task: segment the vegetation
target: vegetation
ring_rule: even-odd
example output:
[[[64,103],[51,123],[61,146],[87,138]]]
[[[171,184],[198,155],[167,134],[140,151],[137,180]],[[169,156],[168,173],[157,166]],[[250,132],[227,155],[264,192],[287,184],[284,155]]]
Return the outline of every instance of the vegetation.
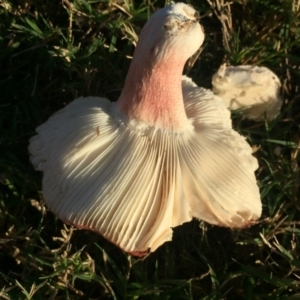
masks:
[[[225,229],[194,221],[174,229],[174,238],[143,260],[132,258],[96,234],[64,225],[44,205],[41,190],[41,174],[32,170],[27,151],[28,139],[35,134],[35,128],[56,111],[77,97],[83,95],[97,95],[116,100],[121,90],[140,29],[153,11],[165,5],[164,1],[78,0],[47,1],[37,0],[0,0],[0,239],[0,299],[208,299],[300,299],[300,195],[299,191],[300,57],[300,0],[242,0],[229,2],[225,0],[191,1],[192,5],[200,12],[206,36],[201,55],[189,61],[185,70],[201,86],[210,87],[211,77],[223,61],[232,64],[255,64],[267,66],[281,78],[284,103],[280,116],[271,122],[254,123],[233,115],[234,126],[255,147],[260,166],[257,174],[263,202],[263,215],[260,221],[251,228],[240,230]]]

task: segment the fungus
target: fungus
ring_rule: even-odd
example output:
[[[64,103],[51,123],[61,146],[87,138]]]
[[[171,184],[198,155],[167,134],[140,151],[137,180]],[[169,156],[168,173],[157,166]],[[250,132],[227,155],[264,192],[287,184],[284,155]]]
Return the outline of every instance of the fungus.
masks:
[[[221,100],[210,91],[198,87],[189,78],[181,76],[185,62],[203,43],[204,34],[198,21],[198,14],[192,7],[182,3],[176,3],[159,10],[152,16],[143,29],[120,97],[116,103],[97,97],[80,98],[69,104],[36,129],[38,135],[31,138],[29,148],[32,163],[36,169],[43,172],[43,193],[46,204],[58,217],[67,223],[97,232],[128,253],[141,256],[154,251],[165,242],[172,240],[172,228],[189,221],[194,217],[216,225],[241,228],[246,226],[258,219],[261,213],[260,197],[254,173],[257,168],[257,160],[251,155],[251,148],[242,136],[232,129],[230,113]]]
[[[245,118],[252,119],[257,121],[264,120],[265,116],[267,120],[272,120],[277,117],[280,111],[282,103],[282,99],[280,95],[280,89],[281,85],[279,79],[275,74],[265,67],[261,67],[248,65],[240,66],[226,66],[224,63],[212,77],[213,92],[217,95],[221,97],[227,107],[231,110],[238,110]]]

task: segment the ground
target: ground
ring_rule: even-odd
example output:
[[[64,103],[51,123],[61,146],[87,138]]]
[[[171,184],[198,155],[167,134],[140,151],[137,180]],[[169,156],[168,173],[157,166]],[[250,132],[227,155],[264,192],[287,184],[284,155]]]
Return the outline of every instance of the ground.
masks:
[[[233,230],[212,226],[196,220],[174,229],[174,238],[144,259],[132,258],[96,234],[65,225],[44,206],[41,190],[41,174],[33,170],[28,157],[27,147],[29,138],[34,135],[35,128],[56,111],[78,96],[99,95],[115,101],[120,93],[140,29],[153,11],[165,5],[164,1],[124,1],[94,0],[54,1],[28,0],[24,1],[2,0],[0,4],[0,199],[0,299],[239,299],[300,299],[300,255],[299,242],[300,232],[300,196],[299,192],[300,56],[300,0],[192,1],[192,5],[199,11],[206,38],[199,54],[188,62],[185,71],[198,85],[210,88],[212,75],[222,63],[264,65],[278,75],[282,83],[283,106],[281,113],[274,121],[257,123],[245,120],[235,113],[232,117],[235,129],[245,136],[254,148],[260,166],[256,173],[261,193],[264,213],[256,225],[242,230]]]

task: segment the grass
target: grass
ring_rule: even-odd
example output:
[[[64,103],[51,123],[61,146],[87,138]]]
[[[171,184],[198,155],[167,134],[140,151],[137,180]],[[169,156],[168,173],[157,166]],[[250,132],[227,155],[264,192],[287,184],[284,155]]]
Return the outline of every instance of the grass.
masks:
[[[100,95],[116,101],[122,87],[139,31],[153,11],[165,5],[163,1],[74,0],[52,1],[30,0],[23,1],[1,0],[0,5],[0,188],[0,299],[203,299],[207,300],[220,299],[300,299],[300,195],[299,191],[300,103],[300,0],[259,0],[230,2],[218,0],[190,2],[202,15],[201,22],[207,32],[201,55],[187,66],[188,73],[201,86],[210,87],[210,79],[221,63],[265,65],[281,78],[284,103],[280,116],[271,122],[254,123],[233,115],[234,127],[257,148],[256,156],[260,166],[257,173],[263,204],[263,215],[258,224],[248,229],[234,231],[194,221],[174,229],[174,238],[145,259],[141,260],[130,257],[96,234],[64,225],[44,205],[41,190],[41,174],[34,171],[28,160],[27,145],[37,126],[76,97],[83,95]]]

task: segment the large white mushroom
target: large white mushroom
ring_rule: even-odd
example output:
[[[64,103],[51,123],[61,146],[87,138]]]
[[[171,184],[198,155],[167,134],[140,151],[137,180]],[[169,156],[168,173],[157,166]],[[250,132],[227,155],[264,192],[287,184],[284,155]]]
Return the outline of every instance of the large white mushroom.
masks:
[[[62,221],[99,233],[124,250],[134,255],[141,255],[153,251],[172,238],[172,228],[189,221],[194,217],[216,225],[241,228],[251,224],[261,216],[260,196],[254,173],[257,167],[257,161],[251,154],[251,148],[242,136],[232,130],[230,114],[220,99],[210,91],[198,87],[188,78],[181,75],[186,61],[202,44],[204,35],[198,20],[198,14],[192,7],[182,3],[176,3],[157,11],[146,24],[141,33],[121,96],[117,102],[113,103],[104,98],[90,97],[77,99],[55,114],[45,123],[37,128],[38,135],[30,139],[31,162],[37,170],[43,171],[43,193],[46,204]]]
[[[265,116],[267,120],[274,120],[280,112],[282,104],[282,99],[280,95],[280,89],[281,85],[280,81],[276,75],[266,67],[253,66],[249,65],[239,66],[226,66],[224,63],[212,77],[213,92],[217,95],[221,97],[227,107],[231,110],[238,110],[246,118],[258,121],[264,120]]]

